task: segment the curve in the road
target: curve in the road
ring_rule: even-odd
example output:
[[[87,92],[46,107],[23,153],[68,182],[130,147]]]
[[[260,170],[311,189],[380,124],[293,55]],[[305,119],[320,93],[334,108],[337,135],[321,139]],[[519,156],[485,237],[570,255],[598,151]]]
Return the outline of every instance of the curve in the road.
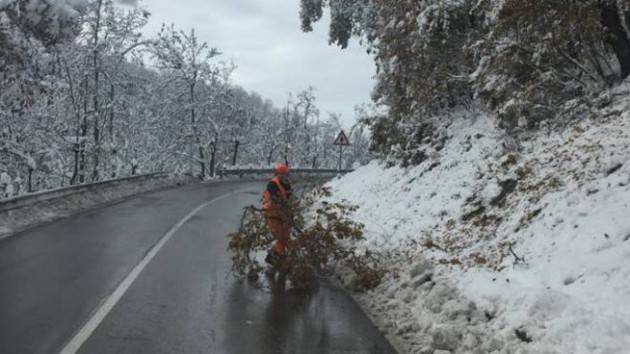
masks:
[[[4,354],[75,352],[95,354],[108,353],[388,353],[395,351],[351,299],[343,292],[324,282],[311,296],[303,296],[276,284],[267,292],[230,276],[231,260],[226,250],[228,241],[225,235],[237,228],[242,208],[258,201],[263,182],[238,182],[190,186],[147,194],[33,229],[11,238],[0,241],[0,310],[0,352]]]
[[[165,234],[160,240],[144,257],[132,270],[119,285],[116,289],[103,303],[95,312],[94,314],[79,331],[64,347],[61,351],[61,354],[75,354],[121,298],[144,269],[155,256],[180,228],[201,210],[207,206],[231,196],[236,192],[231,192],[213,199],[198,206],[184,217]]]

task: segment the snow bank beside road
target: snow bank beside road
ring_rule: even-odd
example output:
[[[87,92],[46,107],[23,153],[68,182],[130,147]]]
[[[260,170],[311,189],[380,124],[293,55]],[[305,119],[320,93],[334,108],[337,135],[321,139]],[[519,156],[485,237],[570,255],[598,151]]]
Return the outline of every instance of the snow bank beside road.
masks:
[[[393,252],[392,265],[402,270],[398,279],[389,279],[376,290],[357,298],[377,320],[381,328],[406,352],[432,353],[441,350],[457,353],[625,353],[630,346],[630,232],[630,112],[627,100],[599,113],[596,121],[585,121],[559,135],[540,135],[523,144],[519,153],[503,150],[501,136],[489,117],[457,116],[448,129],[449,140],[441,151],[429,151],[429,160],[414,168],[387,167],[375,162],[331,183],[333,198],[344,199],[361,206],[355,217],[367,226],[367,247]]]
[[[459,117],[448,130],[455,134],[442,152],[432,151],[428,153],[432,158],[419,166],[414,168],[405,169],[397,167],[386,168],[378,162],[373,162],[348,176],[332,183],[333,193],[337,198],[346,199],[361,207],[361,211],[356,215],[359,221],[365,223],[369,232],[371,246],[398,249],[410,241],[415,241],[419,231],[431,229],[450,215],[461,210],[467,198],[473,194],[475,177],[479,168],[479,159],[490,157],[496,152],[497,133],[489,119],[482,117]],[[467,119],[474,119],[471,125]]]

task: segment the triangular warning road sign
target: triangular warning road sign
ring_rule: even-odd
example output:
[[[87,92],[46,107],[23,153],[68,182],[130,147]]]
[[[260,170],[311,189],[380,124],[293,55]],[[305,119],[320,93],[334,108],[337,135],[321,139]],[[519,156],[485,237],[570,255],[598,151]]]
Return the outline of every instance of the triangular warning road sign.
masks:
[[[351,145],[348,138],[343,130],[342,130],[337,137],[334,142],[334,145],[345,146]]]

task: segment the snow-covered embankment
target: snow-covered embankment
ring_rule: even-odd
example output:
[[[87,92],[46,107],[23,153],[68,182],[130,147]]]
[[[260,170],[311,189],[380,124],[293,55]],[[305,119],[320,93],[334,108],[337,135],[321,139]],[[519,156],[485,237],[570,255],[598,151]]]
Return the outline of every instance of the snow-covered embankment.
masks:
[[[502,135],[488,116],[467,114],[454,118],[448,129],[448,139],[443,149],[426,151],[430,159],[413,168],[388,167],[375,162],[331,183],[333,199],[345,199],[360,206],[355,218],[366,225],[366,247],[392,252],[389,266],[399,270],[398,277],[391,276],[376,289],[356,297],[402,352],[438,353],[627,353],[630,345],[630,104],[626,99],[559,133],[542,133],[523,143],[517,153],[503,147]]]

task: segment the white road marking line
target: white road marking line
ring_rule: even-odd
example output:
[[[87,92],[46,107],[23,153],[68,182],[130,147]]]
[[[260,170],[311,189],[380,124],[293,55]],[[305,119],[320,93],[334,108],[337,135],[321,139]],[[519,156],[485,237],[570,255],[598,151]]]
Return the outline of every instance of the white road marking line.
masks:
[[[92,334],[112,309],[122,297],[144,269],[161,249],[183,225],[202,209],[216,202],[226,198],[242,191],[233,191],[204,203],[198,206],[172,227],[132,270],[109,297],[102,303],[98,309],[92,316],[67,344],[63,348],[60,353],[63,354],[72,354],[76,353]]]

